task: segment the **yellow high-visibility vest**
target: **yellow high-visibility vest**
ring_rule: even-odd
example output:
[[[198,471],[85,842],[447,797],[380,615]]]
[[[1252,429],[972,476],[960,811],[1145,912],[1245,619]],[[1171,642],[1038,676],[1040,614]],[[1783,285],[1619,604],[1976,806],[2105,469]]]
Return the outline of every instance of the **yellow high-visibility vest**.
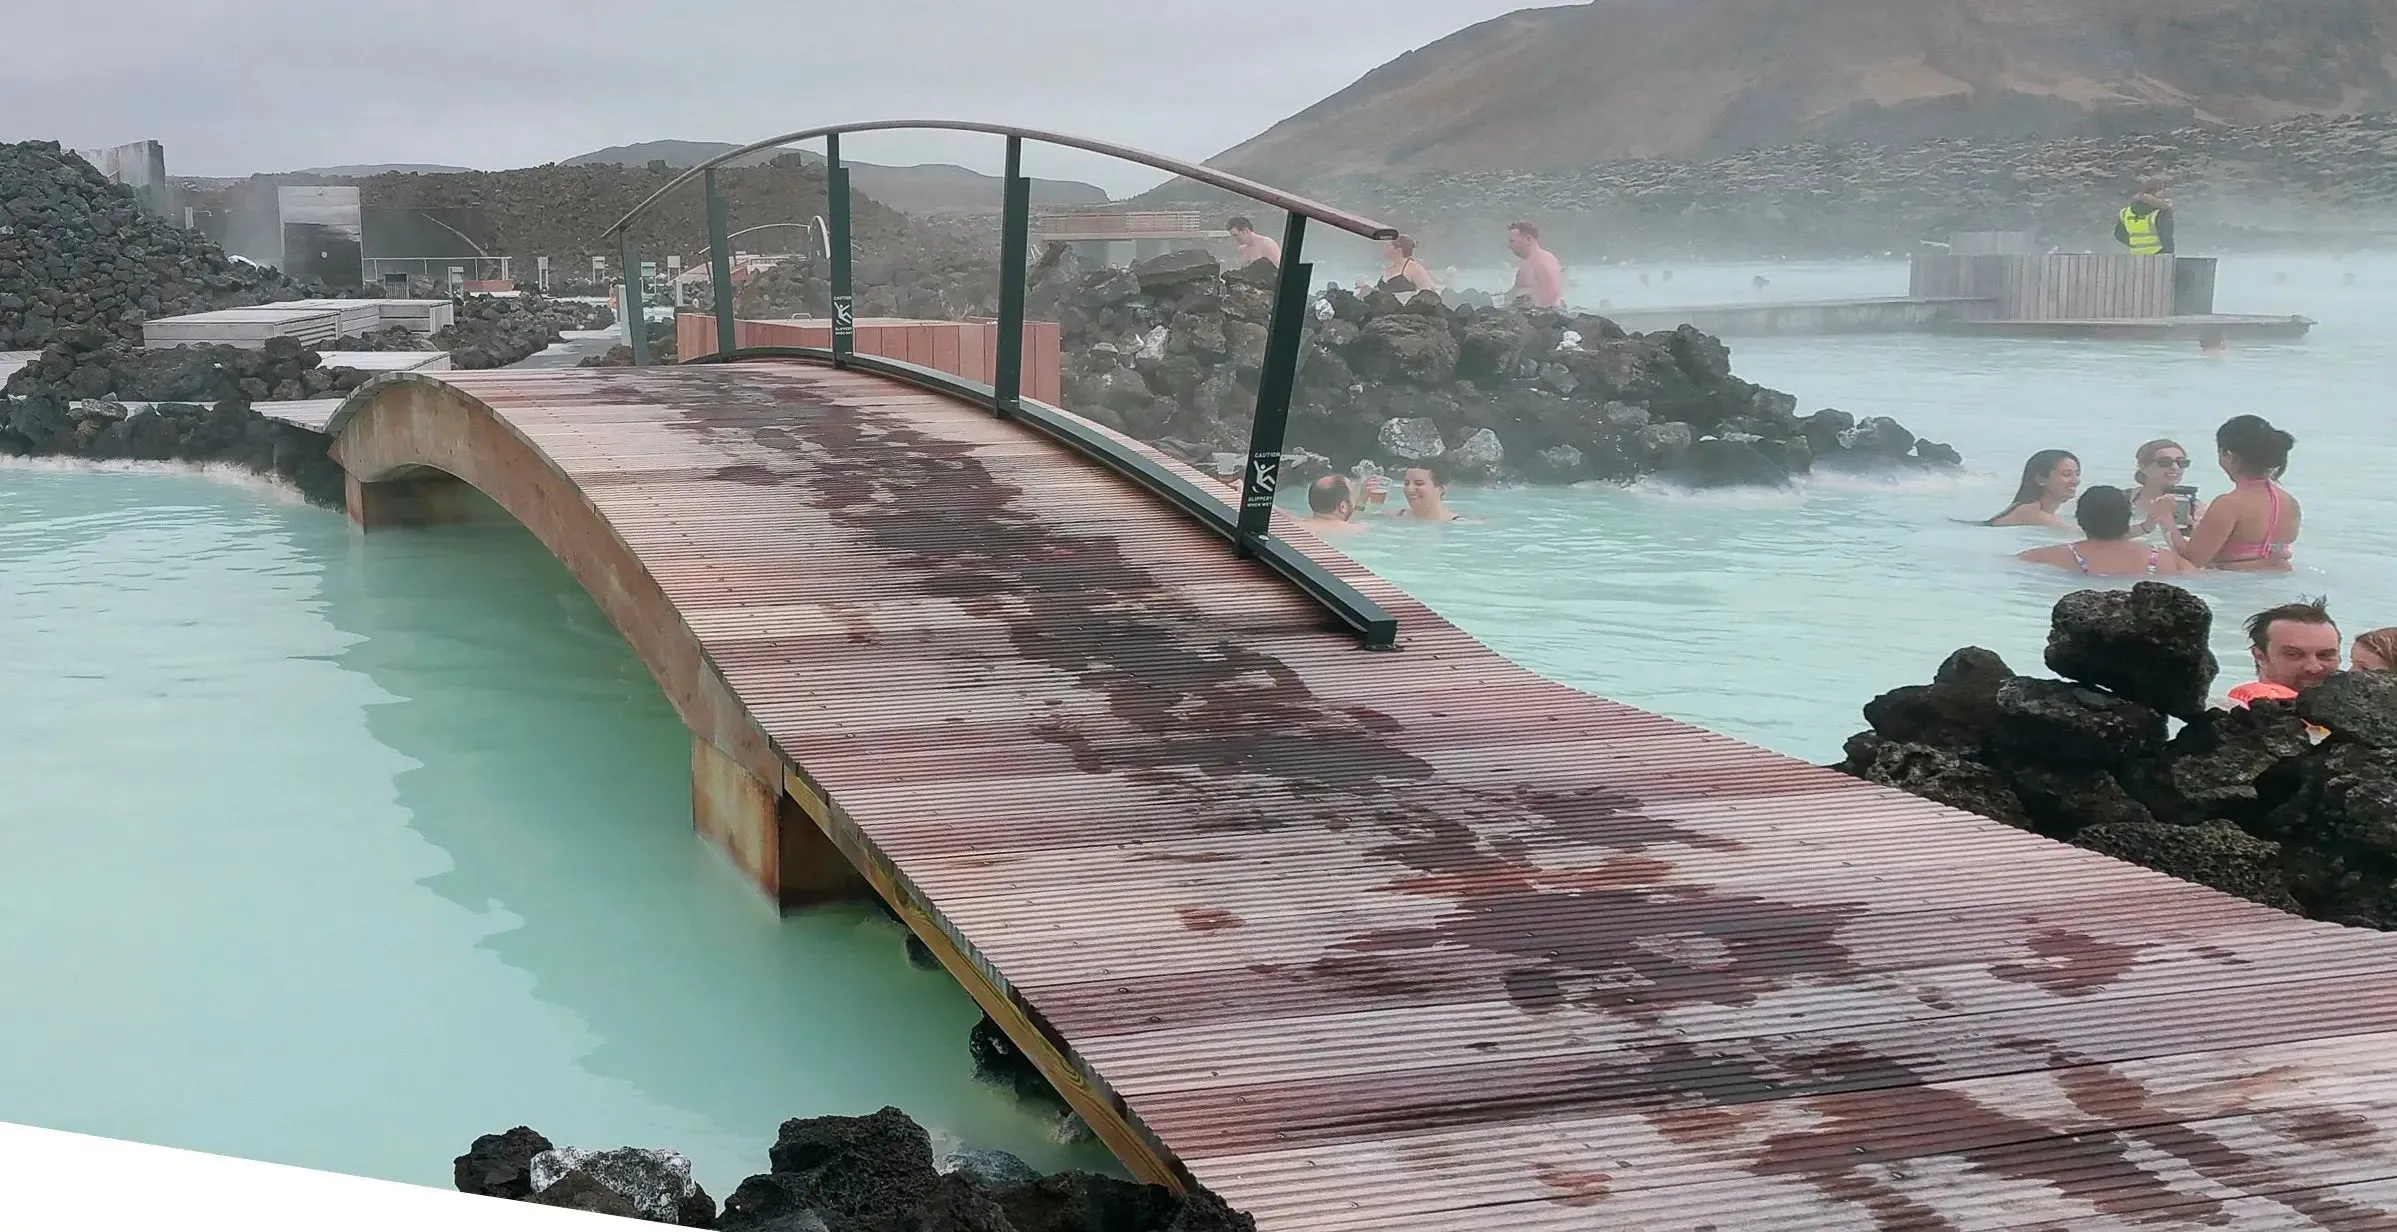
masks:
[[[2156,225],[2157,214],[2152,213],[2144,215],[2137,214],[2132,207],[2124,207],[2119,216],[2130,252],[2136,255],[2159,255],[2163,250],[2163,244]]]

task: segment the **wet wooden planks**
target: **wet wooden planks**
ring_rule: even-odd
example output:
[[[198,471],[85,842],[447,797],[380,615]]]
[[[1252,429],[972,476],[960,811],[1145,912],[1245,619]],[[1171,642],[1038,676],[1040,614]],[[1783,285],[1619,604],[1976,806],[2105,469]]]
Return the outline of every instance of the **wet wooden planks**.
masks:
[[[938,914],[941,928],[1011,989],[1191,1172],[1269,1229],[2397,1227],[2397,940],[2294,919],[1565,689],[1512,667],[1369,574],[1326,557],[1401,619],[1398,653],[1362,653],[1295,597],[1133,488],[974,408],[856,374],[753,364],[719,369],[453,375],[568,472],[671,595],[692,633],[785,754]]]

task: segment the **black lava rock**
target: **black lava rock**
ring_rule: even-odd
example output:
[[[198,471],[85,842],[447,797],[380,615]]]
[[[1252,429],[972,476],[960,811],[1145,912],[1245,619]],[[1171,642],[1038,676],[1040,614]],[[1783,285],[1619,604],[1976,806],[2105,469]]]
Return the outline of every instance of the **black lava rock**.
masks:
[[[985,1081],[1011,1088],[1019,1097],[1065,1107],[1065,1102],[1031,1060],[1022,1053],[998,1025],[985,1014],[969,1033],[968,1047],[978,1077]]]
[[[791,1209],[816,1209],[829,1220],[877,1217],[902,1212],[932,1190],[939,1178],[926,1131],[897,1108],[887,1107],[865,1117],[828,1116],[785,1121],[769,1154],[773,1174],[763,1179],[778,1196],[770,1202],[748,1204]],[[730,1212],[761,1178],[752,1177],[725,1204]]]
[[[2001,763],[2064,767],[2110,768],[2154,754],[2164,746],[2168,728],[2165,716],[2149,708],[2100,690],[2064,682],[2018,677],[2005,682],[1996,692],[1997,724],[1990,752]]]
[[[2033,822],[2009,782],[1997,770],[1958,752],[1921,745],[1882,741],[1875,749],[1870,763],[1852,772],[1863,778],[2019,828],[2033,829]]]
[[[2128,590],[2085,590],[2066,595],[2056,604],[2045,656],[2048,666],[2066,679],[2097,687],[2175,717],[2191,720],[2204,711],[2207,692],[2219,669],[2209,647],[2212,615],[2203,600],[2178,586],[2142,581]]]
[[[2215,820],[2194,826],[2134,822],[2103,824],[2084,829],[2075,840],[2076,845],[2284,911],[2296,912],[2299,906],[2287,890],[2285,873],[2280,865],[2280,845],[2252,837],[2228,821]]]
[[[1034,1182],[1001,1191],[996,1199],[1018,1232],[1161,1232],[1180,1214],[1182,1203],[1164,1189],[1091,1173],[1073,1172],[1045,1176]]]
[[[131,343],[140,341],[144,321],[195,312],[326,295],[323,287],[297,282],[274,270],[233,260],[216,244],[149,212],[134,189],[115,183],[56,142],[0,143],[0,350],[36,350],[80,332]]]
[[[455,1158],[453,1176],[455,1188],[464,1193],[514,1200],[526,1199],[532,1193],[531,1160],[538,1155],[553,1148],[551,1141],[529,1127],[518,1126],[499,1134],[483,1135],[475,1139],[466,1153]]]
[[[2302,693],[2294,704],[2297,715],[2331,730],[2336,738],[2382,749],[2397,749],[2397,672],[2344,672],[2331,675],[2315,687]]]
[[[1998,719],[1997,692],[2013,673],[1997,654],[1980,648],[1964,648],[1943,662],[1929,686],[1909,686],[1891,691],[1865,704],[1864,715],[1873,732],[1888,740],[1962,750],[1978,750],[1994,736]]]

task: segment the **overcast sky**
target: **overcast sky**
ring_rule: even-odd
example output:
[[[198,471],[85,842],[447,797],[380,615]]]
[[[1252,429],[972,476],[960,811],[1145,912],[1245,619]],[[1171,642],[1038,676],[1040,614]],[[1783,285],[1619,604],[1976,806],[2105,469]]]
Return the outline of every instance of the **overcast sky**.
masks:
[[[1398,55],[1473,23],[1541,0],[801,0],[402,0],[398,3],[306,0],[117,0],[113,3],[36,2],[15,6],[0,42],[0,140],[46,138],[88,148],[154,138],[165,144],[170,175],[234,175],[335,164],[444,163],[491,169],[535,165],[611,145],[663,138],[746,142],[820,124],[876,118],[968,118],[1039,125],[1199,160],[1241,141]],[[955,161],[995,171],[996,139],[930,135],[853,137],[844,152],[871,162]],[[1087,155],[1028,154],[1028,172],[1092,180],[1121,196],[1160,177]]]

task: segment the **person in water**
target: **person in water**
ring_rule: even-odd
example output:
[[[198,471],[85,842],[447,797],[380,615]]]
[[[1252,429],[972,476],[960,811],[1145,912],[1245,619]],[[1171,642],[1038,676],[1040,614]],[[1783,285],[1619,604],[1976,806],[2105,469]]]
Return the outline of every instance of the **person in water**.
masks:
[[[1436,289],[1431,273],[1416,259],[1416,241],[1403,234],[1392,238],[1385,245],[1385,267],[1378,288],[1396,293]]]
[[[2098,577],[2156,576],[2193,572],[2167,548],[2150,546],[2132,538],[2132,502],[2121,488],[2098,484],[2081,493],[2075,508],[2076,518],[2086,538],[2074,543],[2032,549],[2018,554],[2018,559]]]
[[[2042,450],[2027,459],[2018,489],[2008,507],[1982,524],[1989,526],[2045,526],[2063,528],[2065,524],[2057,511],[2074,496],[2080,482],[2080,465],[2076,456],[2065,450]]]
[[[2397,671],[2397,626],[2375,630],[2360,635],[2356,638],[2350,653],[2350,670],[2361,672],[2386,672]]]
[[[2179,524],[2178,512],[2172,505],[2171,487],[2184,486],[2192,463],[2187,451],[2178,442],[2168,439],[2155,439],[2142,444],[2135,455],[2136,467],[2130,496],[2134,509],[2141,511],[2141,520],[2134,532],[2144,536],[2160,525],[2152,511],[2159,508],[2173,510],[2173,515],[2164,524]],[[2192,509],[2184,529],[2193,529],[2203,514],[2207,503],[2192,497]]]
[[[1555,255],[1542,247],[1539,228],[1526,220],[1509,224],[1506,243],[1519,260],[1517,275],[1510,297],[1540,309],[1554,309],[1562,306],[1564,294],[1563,277],[1560,263]]]
[[[2230,690],[2229,699],[2235,706],[2260,698],[2286,700],[2312,688],[2340,670],[2341,638],[2323,599],[2309,599],[2268,609],[2251,617],[2246,625],[2256,674],[2256,682]]]
[[[2250,571],[2285,571],[2291,568],[2291,549],[2301,530],[2302,508],[2277,482],[2287,466],[2295,438],[2257,415],[2242,415],[2225,422],[2217,431],[2218,462],[2233,484],[2233,490],[2213,500],[2192,532],[2185,534],[2172,525],[2169,506],[2160,501],[2149,507],[2149,516],[2163,526],[2173,550],[2195,567]]]
[[[1281,259],[1281,247],[1277,241],[1256,232],[1252,220],[1245,216],[1234,216],[1227,221],[1227,230],[1237,249],[1236,264],[1245,267],[1261,259],[1278,267]]]
[[[1444,470],[1434,461],[1407,468],[1402,479],[1402,492],[1407,506],[1396,515],[1424,522],[1453,522],[1461,520],[1461,516],[1446,508],[1443,501],[1448,480]]]
[[[1309,484],[1307,496],[1311,514],[1300,521],[1319,534],[1330,536],[1347,535],[1366,529],[1352,520],[1355,510],[1354,492],[1346,476],[1327,473]]]

